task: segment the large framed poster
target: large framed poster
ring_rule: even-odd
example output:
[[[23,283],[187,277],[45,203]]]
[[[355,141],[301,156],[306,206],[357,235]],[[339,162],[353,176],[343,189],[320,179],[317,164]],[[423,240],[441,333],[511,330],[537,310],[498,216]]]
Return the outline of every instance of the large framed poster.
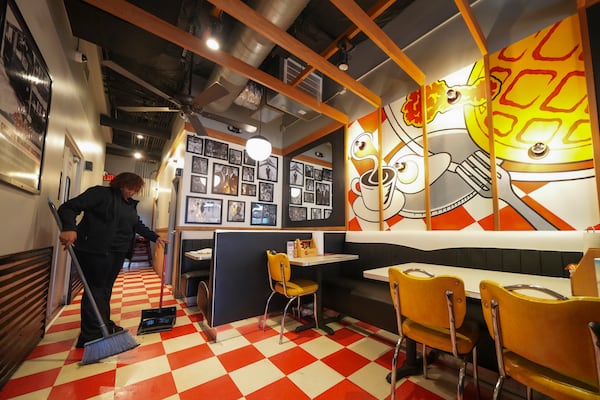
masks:
[[[0,180],[32,193],[39,193],[41,188],[41,171],[51,98],[51,87],[52,83],[47,66],[14,0],[0,0],[0,27],[1,31],[0,56]]]

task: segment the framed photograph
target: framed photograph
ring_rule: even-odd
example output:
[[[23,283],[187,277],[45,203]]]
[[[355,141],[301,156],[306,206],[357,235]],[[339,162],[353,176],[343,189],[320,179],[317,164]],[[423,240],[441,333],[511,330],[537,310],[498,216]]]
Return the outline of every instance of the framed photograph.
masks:
[[[246,150],[244,150],[243,153],[243,164],[246,165],[252,166],[256,166],[256,161],[249,156]]]
[[[190,191],[194,193],[198,193],[205,194],[207,193],[207,177],[205,176],[191,175],[190,187]]]
[[[305,190],[313,192],[314,190],[314,183],[315,183],[314,179],[307,178],[305,181]]]
[[[294,221],[306,221],[307,219],[307,208],[305,207],[289,206],[289,215],[291,220]]]
[[[317,181],[322,181],[322,170],[320,169],[315,169],[314,172],[314,180]]]
[[[272,202],[273,202],[274,194],[274,185],[273,183],[263,182],[259,182],[259,186],[258,191],[259,189],[258,197],[259,201]]]
[[[43,155],[51,100],[52,83],[47,66],[37,45],[14,0],[0,2],[7,8],[0,7],[0,29],[3,29],[0,44],[0,73],[2,89],[0,91],[0,135],[3,139],[3,143],[0,147],[0,180],[31,193],[40,193]]]
[[[222,216],[222,199],[203,198],[201,197],[187,196],[186,199],[185,223],[208,224],[221,224]]]
[[[307,203],[314,203],[314,193],[305,191],[304,194],[304,202]]]
[[[314,167],[311,165],[306,164],[305,167],[305,177],[308,178],[313,178],[314,176]]]
[[[242,182],[254,182],[255,172],[255,167],[243,166],[242,169]]]
[[[322,177],[324,181],[330,181],[331,183],[332,179],[333,181],[332,170],[328,168],[323,168],[322,171]]]
[[[239,167],[231,166],[218,163],[213,163],[212,192],[213,194],[238,195]]]
[[[318,208],[311,208],[311,219],[314,220],[318,219],[322,219],[322,209]]]
[[[233,149],[229,149],[229,163],[231,164],[238,165],[242,165],[242,151],[240,150]]]
[[[186,150],[187,152],[199,154],[203,155],[203,146],[204,142],[203,138],[193,135],[188,135],[187,137]]]
[[[257,189],[255,184],[243,183],[242,182],[241,191],[241,195],[250,196],[256,196],[256,193]]]
[[[227,222],[245,222],[245,201],[240,201],[228,200],[228,205]]]
[[[297,187],[290,187],[290,204],[299,205],[303,204],[302,203],[302,189]]]
[[[332,209],[324,209],[324,219],[326,219],[330,217],[332,213]]]
[[[204,155],[208,157],[215,158],[223,160],[228,160],[228,156],[229,144],[220,142],[206,138],[204,145]]]
[[[329,183],[316,182],[315,199],[315,204],[319,205],[330,206],[331,191],[331,187]]]
[[[290,185],[304,187],[304,164],[300,162],[294,161],[290,161]]]
[[[251,202],[251,225],[259,225],[276,226],[277,220],[277,205],[275,204],[260,203],[256,202]]]
[[[258,171],[258,179],[260,179],[268,181],[277,182],[278,178],[278,158],[275,156],[270,156],[265,160],[259,162]]]
[[[197,174],[207,175],[208,173],[208,158],[195,156],[192,156],[192,165],[191,172]]]

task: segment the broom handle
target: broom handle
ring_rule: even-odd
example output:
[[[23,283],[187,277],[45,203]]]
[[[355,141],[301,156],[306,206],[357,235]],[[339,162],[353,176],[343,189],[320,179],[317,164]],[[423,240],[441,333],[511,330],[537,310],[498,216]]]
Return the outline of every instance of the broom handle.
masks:
[[[159,310],[162,310],[163,299],[164,285],[164,284],[166,273],[167,252],[168,246],[166,242],[164,245],[164,253],[162,270],[161,277],[161,286],[160,295],[159,306]]]
[[[106,325],[102,317],[98,307],[88,283],[86,279],[80,264],[75,254],[74,249],[70,246],[66,246],[68,252],[72,259],[77,271],[81,278],[82,282],[84,286],[84,290],[88,293],[93,310],[100,325],[100,329],[103,337],[108,337],[109,333]],[[55,206],[52,201],[48,198],[48,203],[51,211],[59,229],[59,232],[62,231],[62,223],[59,216]]]

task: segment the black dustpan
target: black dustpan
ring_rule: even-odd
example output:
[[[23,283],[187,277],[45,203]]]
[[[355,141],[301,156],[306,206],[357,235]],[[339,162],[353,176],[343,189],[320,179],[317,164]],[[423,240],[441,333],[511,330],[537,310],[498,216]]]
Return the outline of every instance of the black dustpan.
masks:
[[[167,256],[167,246],[165,243],[164,250],[164,257],[161,278],[161,285],[159,307],[158,309],[152,309],[142,310],[141,319],[137,332],[137,335],[147,334],[168,331],[172,330],[176,320],[176,307],[162,307],[163,299],[165,275]]]

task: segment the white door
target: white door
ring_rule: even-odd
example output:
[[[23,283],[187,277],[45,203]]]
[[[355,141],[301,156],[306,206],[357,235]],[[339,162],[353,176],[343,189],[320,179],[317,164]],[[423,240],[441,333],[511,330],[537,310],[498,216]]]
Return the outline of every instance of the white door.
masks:
[[[56,252],[54,265],[51,277],[49,298],[47,315],[51,318],[61,307],[69,302],[71,259],[67,252],[64,251],[57,238],[55,246]],[[67,138],[65,144],[63,155],[63,167],[61,174],[59,193],[59,203],[61,204],[80,193],[80,177],[82,166],[80,154],[76,146]]]

